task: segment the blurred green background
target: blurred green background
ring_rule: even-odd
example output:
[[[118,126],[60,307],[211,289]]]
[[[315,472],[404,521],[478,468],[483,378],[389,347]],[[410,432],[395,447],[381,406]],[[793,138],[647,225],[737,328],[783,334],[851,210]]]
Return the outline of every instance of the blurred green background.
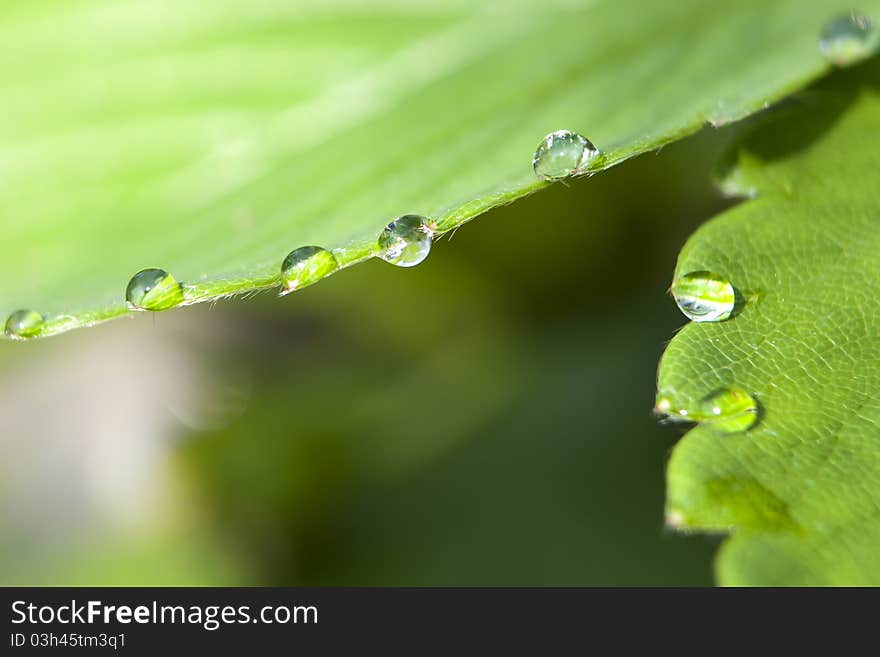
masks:
[[[426,263],[406,271],[378,261],[366,263],[281,300],[270,294],[121,321],[32,344],[0,343],[0,416],[2,420],[2,584],[286,585],[301,584],[437,585],[710,585],[714,538],[675,535],[663,528],[664,462],[681,429],[659,426],[651,414],[656,368],[664,344],[685,321],[666,292],[677,253],[691,230],[727,204],[709,183],[709,171],[731,133],[707,129],[695,137],[591,178],[554,188],[490,213],[436,243]]]

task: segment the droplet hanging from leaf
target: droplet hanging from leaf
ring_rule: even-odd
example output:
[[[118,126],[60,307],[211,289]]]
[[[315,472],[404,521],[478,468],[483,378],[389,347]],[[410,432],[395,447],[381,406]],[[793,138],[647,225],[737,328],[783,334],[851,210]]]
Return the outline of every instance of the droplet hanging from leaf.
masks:
[[[136,273],[129,282],[126,289],[126,301],[132,309],[158,311],[169,309],[181,304],[184,300],[183,288],[165,269],[149,268]]]
[[[426,218],[419,215],[410,214],[399,217],[387,225],[377,240],[382,251],[380,257],[387,262],[402,267],[410,267],[420,264],[428,255],[432,246],[433,229]]]
[[[537,148],[533,156],[533,168],[536,175],[543,180],[552,181],[579,175],[584,172],[589,164],[599,153],[598,149],[587,139],[581,135],[567,130],[559,130],[547,135]]]
[[[43,330],[44,324],[44,319],[42,315],[34,310],[27,309],[23,309],[12,313],[8,318],[5,325],[5,333],[9,338],[16,339],[25,339],[37,336]]]
[[[283,288],[281,294],[284,295],[312,284],[334,272],[339,268],[339,264],[331,252],[321,247],[313,246],[305,246],[292,251],[283,262],[281,270],[282,284]]]

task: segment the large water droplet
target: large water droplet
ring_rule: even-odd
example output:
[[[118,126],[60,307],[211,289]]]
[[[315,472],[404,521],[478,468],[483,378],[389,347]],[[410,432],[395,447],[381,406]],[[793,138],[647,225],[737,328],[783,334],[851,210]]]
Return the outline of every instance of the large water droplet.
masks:
[[[821,31],[819,42],[820,51],[828,60],[838,66],[846,66],[862,60],[872,55],[880,46],[880,34],[871,19],[857,12],[837,17],[826,24]]]
[[[126,300],[131,308],[142,310],[159,311],[175,307],[184,301],[184,296],[182,287],[169,273],[161,269],[149,268],[136,273],[129,282],[126,289]]]
[[[9,338],[16,339],[25,339],[37,336],[42,332],[44,325],[44,319],[41,314],[33,310],[23,309],[12,313],[8,318],[5,325],[5,333]]]
[[[402,216],[389,223],[377,240],[382,251],[380,257],[387,262],[402,267],[410,267],[421,263],[429,254],[431,247],[434,228],[424,216],[410,214]]]
[[[675,281],[672,286],[671,291],[676,302],[683,314],[693,321],[698,322],[714,322],[724,320],[730,317],[736,305],[736,295],[734,287],[727,279],[717,274],[706,271],[699,271],[686,274]]]
[[[742,432],[751,428],[758,420],[760,408],[757,402],[752,395],[738,388],[732,387],[726,387],[713,392],[702,401],[697,416],[700,422],[708,425],[714,430],[725,434]]]
[[[338,262],[331,252],[323,248],[315,246],[304,246],[292,251],[283,262],[281,270],[282,284],[283,288],[281,294],[284,295],[314,283],[335,271],[339,266]]]
[[[547,135],[535,151],[533,158],[533,168],[536,175],[543,180],[552,181],[582,174],[590,162],[598,155],[599,151],[591,142],[581,135],[567,130],[559,130]]]

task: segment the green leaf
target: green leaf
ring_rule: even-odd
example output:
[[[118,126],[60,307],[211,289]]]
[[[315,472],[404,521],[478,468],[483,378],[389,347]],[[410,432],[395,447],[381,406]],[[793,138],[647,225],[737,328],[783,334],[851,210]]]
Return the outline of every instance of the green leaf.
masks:
[[[687,325],[671,342],[661,361],[658,386],[674,407],[687,409],[719,387],[736,386],[757,398],[762,411],[754,427],[739,434],[719,435],[709,423],[693,428],[675,448],[668,467],[667,515],[671,525],[680,529],[731,532],[718,555],[716,570],[720,583],[730,585],[880,585],[880,349],[880,161],[875,138],[880,132],[880,63],[835,76],[750,135],[737,149],[723,173],[722,188],[755,198],[744,202],[702,226],[683,247],[674,276],[697,270],[710,270],[730,279],[743,299],[742,310],[728,321]]]
[[[130,313],[123,296],[129,277],[143,268],[162,268],[184,284],[190,303],[279,285],[280,264],[292,249],[310,244],[331,249],[343,267],[377,254],[376,236],[391,218],[413,212],[430,217],[444,233],[485,211],[544,187],[531,173],[531,154],[544,134],[564,127],[581,132],[605,152],[592,169],[604,168],[693,132],[706,122],[721,124],[743,117],[786,95],[828,70],[816,43],[822,24],[841,11],[841,5],[817,0],[751,0],[736,3],[680,2],[415,2],[349,3],[218,0],[36,1],[5,2],[0,31],[4,101],[0,107],[0,213],[5,218],[0,265],[0,313],[28,307],[48,317],[43,336]]]

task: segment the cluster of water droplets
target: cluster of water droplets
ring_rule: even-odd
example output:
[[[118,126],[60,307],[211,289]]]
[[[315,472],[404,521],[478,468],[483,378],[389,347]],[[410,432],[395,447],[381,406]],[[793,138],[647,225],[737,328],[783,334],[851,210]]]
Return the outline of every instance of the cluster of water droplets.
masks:
[[[674,420],[693,421],[709,427],[722,435],[747,431],[757,423],[760,415],[760,406],[753,395],[739,387],[729,386],[717,390],[697,403],[677,404],[675,394],[663,393],[658,395],[655,411]],[[670,290],[679,309],[692,322],[722,322],[734,316],[740,298],[735,287],[727,277],[710,271],[701,270],[685,273],[674,281]],[[871,18],[854,11],[830,20],[820,31],[818,46],[823,56],[837,66],[850,66],[880,51],[880,34]]]
[[[584,174],[600,152],[588,139],[577,133],[567,130],[557,130],[547,135],[538,146],[532,158],[532,166],[536,176],[544,181],[556,181]],[[420,214],[405,214],[389,222],[377,237],[378,257],[398,267],[413,267],[424,261],[429,255],[438,225]],[[167,270],[149,267],[138,272],[129,281],[125,290],[125,301],[130,310],[155,312],[171,309],[197,297],[187,295],[194,292],[197,286],[186,286],[177,281]],[[310,285],[336,272],[341,266],[335,255],[326,248],[311,245],[297,248],[288,254],[282,263],[280,273],[280,296],[285,295]],[[5,328],[6,336],[13,339],[26,339],[39,336],[47,325],[44,317],[34,310],[19,310],[8,317]]]
[[[753,395],[738,387],[732,386],[718,389],[697,403],[678,404],[674,394],[662,393],[658,395],[655,411],[671,419],[696,422],[709,427],[719,434],[729,434],[747,431],[757,422],[759,415],[759,406]],[[678,307],[687,318],[694,322],[718,323],[730,319],[737,309],[738,293],[728,278],[713,272],[704,270],[686,273],[675,279],[670,290]]]
[[[712,272],[698,271],[683,275],[674,282],[671,291],[680,310],[693,322],[715,322],[727,320],[733,315],[737,301],[736,291],[728,279]],[[547,134],[534,152],[532,166],[536,177],[546,181],[556,181],[583,175],[601,153],[592,142],[577,132],[561,129]],[[830,20],[822,29],[819,38],[819,51],[837,66],[847,66],[863,60],[880,50],[880,34],[871,18],[854,11]],[[407,214],[391,221],[378,237],[379,257],[396,266],[413,267],[428,257],[437,226],[421,215]],[[165,270],[150,267],[135,274],[126,287],[125,298],[129,308],[136,310],[160,311],[178,306],[186,300],[185,288]],[[323,247],[305,246],[293,250],[281,265],[281,296],[305,287],[337,271],[340,265],[333,253]],[[737,427],[744,431],[754,423],[756,404],[749,394],[733,388],[718,397],[717,414],[697,409],[696,414],[720,427]],[[40,313],[30,309],[23,309],[10,314],[5,325],[5,335],[12,339],[26,339],[39,336],[46,326],[46,320]],[[744,420],[727,422],[720,420],[743,403],[753,410],[743,411],[750,422]],[[668,400],[659,399],[656,410],[666,413],[672,410]],[[679,408],[673,415],[694,419],[695,413]],[[742,412],[734,411],[738,418]]]
[[[392,264],[402,267],[411,267],[419,264],[428,256],[436,230],[436,225],[421,215],[407,214],[394,219],[382,230],[377,240],[379,257]],[[281,267],[282,295],[312,284],[338,270],[340,265],[336,257],[326,248],[315,246],[305,246],[296,249],[287,256]]]

